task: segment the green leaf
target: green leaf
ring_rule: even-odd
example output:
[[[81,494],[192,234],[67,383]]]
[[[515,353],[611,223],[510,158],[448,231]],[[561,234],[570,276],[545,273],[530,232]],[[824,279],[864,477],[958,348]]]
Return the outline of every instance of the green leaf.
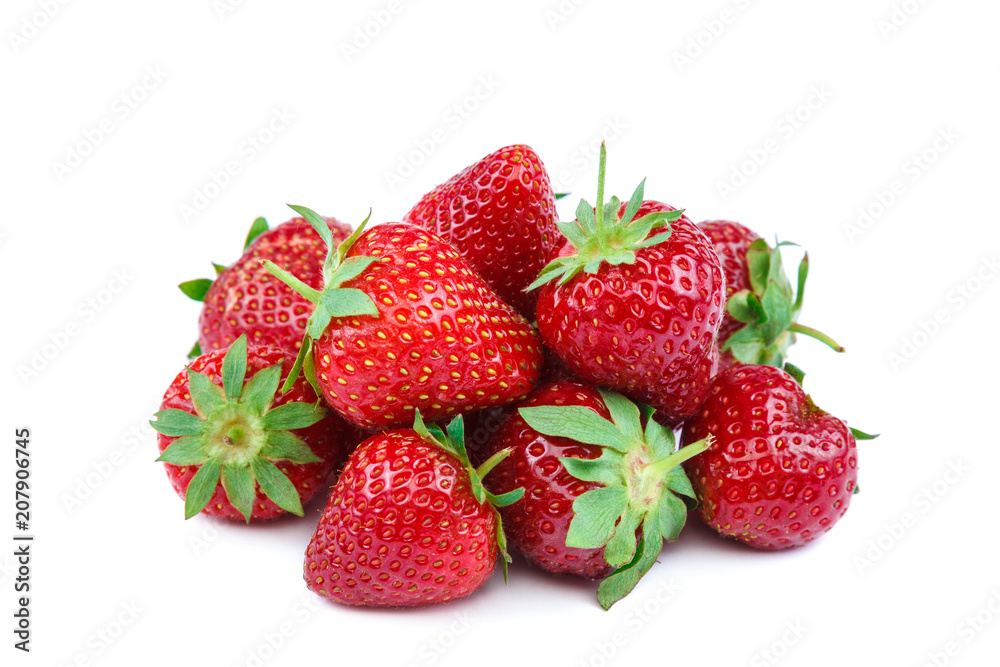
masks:
[[[754,325],[747,325],[730,336],[722,346],[721,351],[730,351],[738,361],[751,364],[760,363],[758,360],[761,356],[766,346],[762,333]]]
[[[518,412],[528,425],[542,434],[554,437],[564,437],[588,444],[600,445],[624,452],[629,449],[631,442],[615,425],[588,408],[581,406],[541,406],[521,408]]]
[[[361,290],[354,288],[332,288],[323,291],[320,296],[320,304],[324,306],[332,317],[344,317],[362,315],[379,316],[378,308],[370,296]]]
[[[314,358],[313,354],[304,356],[303,373],[307,381],[312,388],[314,393],[318,397],[322,397],[323,395],[321,387],[319,385],[315,371]]]
[[[187,296],[192,299],[199,302],[203,302],[206,295],[213,282],[211,279],[197,279],[178,284],[179,289]]]
[[[770,346],[788,329],[792,322],[791,317],[791,303],[789,295],[782,293],[781,287],[771,280],[761,300],[761,304],[768,317],[767,321],[760,325],[766,345]]]
[[[557,258],[553,260],[541,270],[537,278],[522,291],[529,292],[555,279],[560,278],[558,284],[563,284],[561,277],[566,275],[574,270],[578,265],[579,255],[575,255],[569,258]]]
[[[150,421],[151,426],[158,432],[169,437],[197,435],[203,432],[206,424],[204,420],[195,415],[183,410],[173,408],[169,408],[155,413],[156,421]]]
[[[496,507],[506,507],[520,500],[525,495],[525,490],[522,486],[512,491],[496,496],[487,492],[487,499]]]
[[[647,214],[632,222],[629,226],[647,226],[652,229],[662,229],[665,225],[668,236],[671,230],[670,223],[677,220],[680,216],[678,211],[656,211]]]
[[[747,254],[747,261],[752,291],[758,294],[763,294],[766,288],[771,262],[771,249],[763,239],[756,239],[749,247]]]
[[[624,465],[624,458],[623,454],[610,448],[603,448],[600,456],[596,459],[585,459],[574,457],[560,457],[559,460],[572,476],[582,481],[597,482],[605,486],[620,485],[626,483],[623,475]]]
[[[326,221],[314,211],[308,207],[293,205],[287,205],[291,208],[308,222],[320,236],[329,250],[335,246],[332,233]]]
[[[643,178],[633,193],[624,212],[623,213],[621,219],[624,224],[630,223],[638,211],[644,198],[644,186],[647,179]]]
[[[795,319],[801,310],[803,303],[805,284],[808,276],[809,266],[809,262],[808,253],[805,253],[799,265],[797,275],[797,279],[796,300],[792,308],[793,314],[793,319]]]
[[[636,249],[647,248],[657,245],[669,240],[672,231],[668,229],[666,232],[651,236],[641,243],[637,244]]]
[[[598,589],[598,599],[602,608],[606,610],[633,590],[639,581],[652,567],[662,548],[662,538],[659,534],[658,527],[658,518],[650,517],[644,524],[644,533],[636,550],[635,556],[630,562],[617,570],[602,581]]]
[[[209,457],[209,448],[202,437],[196,436],[183,436],[171,443],[155,461],[181,466],[202,465]]]
[[[881,434],[869,434],[858,429],[854,428],[850,428],[850,430],[854,436],[856,440],[863,441],[872,440],[878,438]]]
[[[595,218],[594,207],[585,200],[581,199],[576,210],[576,218],[579,223],[581,228],[586,232],[588,236],[592,235],[595,231]]]
[[[505,459],[510,455],[514,448],[512,447],[508,447],[501,450],[486,460],[475,470],[480,479],[484,478]]]
[[[201,355],[202,353],[200,345],[200,342],[196,342],[191,349],[188,354],[188,359],[193,359]]]
[[[697,505],[696,498],[697,497],[689,478],[685,473],[682,467],[678,466],[668,470],[664,477],[664,483],[665,487],[676,494],[683,496],[681,500],[691,508],[693,508]]]
[[[447,437],[443,429],[437,423],[431,423],[427,425],[427,430],[432,441],[450,452],[456,453],[450,441]]]
[[[255,373],[243,388],[239,401],[243,405],[254,414],[261,415],[271,406],[280,381],[282,364],[274,364]]]
[[[604,554],[605,560],[614,567],[620,567],[628,562],[633,558],[636,547],[636,532],[645,517],[645,512],[629,504],[622,514],[614,534],[605,547]]]
[[[302,439],[288,431],[280,430],[278,431],[269,431],[266,436],[267,444],[261,448],[259,455],[273,462],[286,461],[298,465],[313,463],[319,463],[324,460],[317,456]]]
[[[581,228],[578,222],[557,222],[557,227],[562,235],[577,248],[586,243],[587,239],[586,233]]]
[[[314,304],[318,302],[320,295],[320,291],[304,283],[288,271],[274,263],[273,261],[266,259],[261,262],[267,271],[289,287],[309,302]]]
[[[372,210],[370,209],[367,216],[358,226],[333,252],[329,253],[326,262],[325,270],[332,268],[334,264],[339,265],[344,261],[346,254],[363,233],[367,225],[371,218]]]
[[[462,416],[458,415],[451,420],[447,425],[446,430],[446,439],[458,454],[461,461],[465,464],[471,466],[468,462],[468,455],[465,443],[465,433],[464,420]]]
[[[624,486],[608,486],[587,491],[575,499],[572,506],[574,514],[566,536],[566,545],[570,547],[592,549],[604,546],[615,535],[616,523],[628,505],[628,495]]]
[[[346,258],[341,265],[334,270],[325,289],[330,289],[338,286],[358,276],[373,264],[379,262],[378,258],[371,256],[357,256]]]
[[[248,232],[244,245],[244,250],[246,250],[254,240],[269,229],[267,221],[264,217],[258,217],[253,222]]]
[[[673,453],[676,448],[674,436],[672,431],[666,428],[650,417],[647,421],[645,432],[645,440],[651,450],[653,460],[659,460]]]
[[[621,232],[621,243],[626,247],[635,247],[640,243],[645,240],[653,228],[653,222],[649,216],[645,216],[642,220],[636,221],[624,228]]]
[[[424,439],[432,442],[436,442],[435,438],[430,433],[418,407],[415,411],[413,429],[416,433]]]
[[[226,400],[221,387],[213,383],[210,378],[203,374],[189,369],[188,374],[189,389],[191,396],[192,402],[199,416],[206,417],[225,404]]]
[[[242,334],[231,346],[224,357],[222,370],[223,384],[226,397],[230,400],[238,400],[242,391],[247,367],[247,341],[246,334]]]
[[[557,201],[562,199],[570,195],[572,193],[554,193],[554,199]]]
[[[786,362],[783,366],[783,370],[787,373],[792,376],[799,385],[802,386],[804,381],[805,371],[790,362]]]
[[[321,337],[330,323],[332,317],[326,306],[318,302],[307,323],[306,335],[313,339],[317,339]]]
[[[496,537],[504,581],[506,585],[508,581],[508,563],[512,561],[507,548],[507,542],[500,513],[494,506],[493,510],[495,518],[496,528]]]
[[[659,529],[662,538],[669,542],[676,540],[685,524],[688,509],[687,505],[672,493],[666,492],[661,496],[658,509]]]
[[[221,481],[228,499],[241,513],[249,524],[256,497],[256,484],[253,472],[250,466],[225,464],[221,469]]]
[[[306,359],[311,357],[310,353],[312,349],[312,339],[307,334],[304,338],[301,344],[293,366],[281,388],[281,394],[289,392],[294,385],[302,371],[303,365]],[[317,391],[317,396],[322,395]]]
[[[284,510],[298,516],[304,515],[299,494],[292,483],[285,474],[280,471],[273,463],[261,458],[254,458],[252,462],[252,469],[263,494]]]
[[[306,428],[322,420],[328,412],[326,409],[315,404],[302,402],[292,402],[272,408],[263,414],[263,423],[265,428],[271,430],[285,430]]]
[[[727,312],[735,319],[741,322],[755,324],[762,323],[768,320],[768,316],[762,305],[758,296],[748,290],[742,290],[731,295],[728,299],[726,304]]]
[[[188,485],[185,495],[185,518],[189,519],[201,512],[212,498],[219,486],[221,466],[219,458],[213,457],[200,466]]]
[[[212,265],[216,273],[216,276],[221,275],[221,273],[225,271],[228,267],[216,263],[212,263]]]
[[[478,474],[474,471],[470,469],[468,473],[471,487],[473,495],[477,503],[482,504],[486,502],[487,498],[487,492]]]
[[[600,394],[608,410],[613,421],[624,436],[635,442],[643,442],[643,433],[639,408],[631,401],[620,393],[604,389],[599,389]]]

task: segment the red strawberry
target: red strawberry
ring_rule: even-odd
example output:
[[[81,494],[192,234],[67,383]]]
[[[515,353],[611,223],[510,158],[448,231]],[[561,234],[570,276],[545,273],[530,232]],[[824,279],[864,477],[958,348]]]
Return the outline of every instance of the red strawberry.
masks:
[[[786,351],[795,342],[795,332],[818,339],[840,353],[845,349],[824,333],[796,322],[801,306],[808,269],[808,254],[803,258],[798,270],[798,288],[795,294],[782,266],[780,247],[791,243],[780,243],[773,249],[752,231],[738,223],[723,221],[707,221],[699,225],[711,239],[723,263],[727,282],[727,311],[718,339],[722,365],[725,369],[735,363],[764,364],[780,367],[784,364]]]
[[[268,273],[261,265],[261,260],[268,259],[299,277],[305,283],[316,288],[322,287],[322,266],[327,251],[322,239],[302,217],[296,217],[269,230],[263,217],[256,220],[248,235],[243,255],[228,268],[217,266],[218,275],[215,281],[204,279],[181,283],[180,289],[193,299],[204,302],[199,321],[199,341],[192,356],[208,351],[225,349],[242,334],[247,334],[251,345],[279,347],[292,359],[297,355],[313,305]],[[351,234],[350,227],[332,218],[324,218],[333,236],[339,242]]]
[[[427,194],[404,216],[403,221],[433,231],[455,247],[467,262],[476,270],[504,301],[529,317],[533,315],[536,294],[523,291],[550,259],[557,239],[555,202],[549,177],[544,166],[534,150],[525,145],[513,145],[498,150],[463,170]]]
[[[405,223],[379,225],[364,232],[364,224],[339,247],[330,247],[324,291],[314,290],[268,261],[265,266],[317,305],[307,327],[316,381],[330,405],[350,421],[369,430],[409,423],[417,409],[429,420],[511,402],[527,395],[538,381],[542,360],[541,345],[531,326],[512,308],[502,302],[451,246],[432,233]],[[296,207],[318,228],[319,218],[310,210]],[[308,349],[305,345],[300,360],[308,359]]]
[[[317,406],[317,396],[304,380],[295,381],[289,391],[275,395],[286,368],[286,358],[277,348],[246,348],[246,335],[241,335],[227,351],[213,351],[196,358],[169,386],[152,427],[159,432],[159,448],[169,479],[185,503],[186,519],[202,513],[234,520],[266,520],[288,512],[303,516],[302,505],[320,491],[336,459],[342,423],[336,416]]]
[[[586,482],[573,477],[559,461],[560,457],[574,457],[582,459],[597,459],[602,453],[601,446],[585,444],[568,438],[548,438],[532,428],[516,413],[491,441],[487,454],[511,447],[511,455],[496,467],[491,484],[497,489],[526,488],[526,498],[504,509],[502,513],[510,541],[517,550],[545,570],[556,573],[569,573],[593,579],[605,578],[614,570],[603,557],[603,547],[584,549],[566,546],[566,535],[573,516],[572,504],[582,493],[602,487],[596,482]],[[540,386],[517,407],[534,407],[542,405],[578,405],[591,410],[606,420],[610,415],[598,391],[585,383],[564,379]]]
[[[532,287],[544,285],[538,300],[537,323],[543,340],[575,374],[600,386],[609,387],[656,408],[672,419],[681,419],[695,412],[715,371],[713,351],[725,304],[725,281],[719,257],[705,234],[673,207],[656,201],[643,201],[644,182],[625,206],[614,196],[607,205],[603,200],[605,152],[602,146],[596,211],[583,201],[577,209],[578,222],[558,224],[578,253],[556,259],[546,267]],[[660,227],[670,224],[666,233]]]
[[[397,429],[375,435],[362,443],[351,456],[333,490],[305,554],[304,577],[310,590],[343,604],[371,606],[415,606],[445,602],[469,595],[483,585],[493,572],[499,551],[506,579],[507,556],[503,534],[496,507],[518,500],[524,489],[497,497],[486,491],[481,480],[500,457],[495,458],[474,471],[465,452],[461,416],[449,423],[447,434],[434,424],[426,428],[418,412],[412,429]]]
[[[698,497],[702,519],[720,533],[761,549],[781,549],[805,544],[831,529],[847,510],[857,483],[857,453],[855,436],[871,437],[849,429],[842,421],[818,408],[791,374],[771,366],[741,364],[715,377],[708,397],[698,414],[684,424],[682,444],[713,436],[716,442],[706,453],[684,464]]]
[[[497,491],[524,487],[524,499],[501,510],[512,543],[526,557],[547,571],[604,579],[598,589],[598,598],[605,610],[631,590],[660,554],[663,540],[675,540],[684,525],[689,503],[693,505],[694,493],[679,463],[709,447],[706,441],[676,453],[673,435],[623,396],[578,381],[562,380],[539,387],[518,409],[491,442],[488,452],[511,451],[509,456],[496,465],[492,485]]]

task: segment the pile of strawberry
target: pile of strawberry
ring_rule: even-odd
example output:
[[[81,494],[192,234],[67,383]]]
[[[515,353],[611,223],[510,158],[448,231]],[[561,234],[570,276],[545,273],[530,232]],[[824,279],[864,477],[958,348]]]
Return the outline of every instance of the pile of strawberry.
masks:
[[[783,360],[797,333],[811,336],[843,351],[831,338],[797,322],[809,261],[803,259],[794,291],[781,265],[781,253],[741,225],[723,220],[693,224],[680,209],[644,197],[644,181],[627,202],[604,197],[605,151],[601,149],[596,207],[581,200],[573,222],[558,222],[550,179],[534,150],[517,144],[498,150],[428,193],[400,222],[351,227],[294,205],[299,216],[270,230],[263,218],[254,222],[242,257],[211,280],[185,282],[180,289],[203,304],[193,359],[168,388],[156,420],[160,457],[189,517],[201,513],[248,522],[295,514],[318,492],[330,493],[305,555],[304,574],[308,588],[339,603],[376,606],[411,606],[452,600],[475,592],[493,573],[498,559],[507,577],[507,543],[543,570],[601,580],[597,598],[605,609],[624,596],[653,565],[665,541],[677,540],[690,509],[722,535],[764,550],[803,545],[829,530],[845,513],[857,488],[856,438],[868,437],[817,407],[801,388],[801,373]]]

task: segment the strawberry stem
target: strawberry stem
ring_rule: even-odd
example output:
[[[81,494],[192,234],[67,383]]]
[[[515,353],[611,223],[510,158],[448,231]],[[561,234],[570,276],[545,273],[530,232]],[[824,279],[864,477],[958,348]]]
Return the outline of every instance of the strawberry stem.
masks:
[[[657,478],[661,478],[670,470],[678,466],[689,459],[709,449],[714,441],[714,439],[712,435],[686,446],[664,458],[650,464],[647,469],[647,473],[650,477]]]
[[[606,146],[604,141],[602,141],[599,160],[599,172],[597,194],[597,199],[595,209],[595,221],[596,235],[600,242],[603,250],[605,236],[604,223],[604,195],[606,168]]]
[[[825,344],[837,352],[845,352],[845,348],[829,336],[811,327],[794,322],[789,327],[789,331],[802,334],[813,338]]]

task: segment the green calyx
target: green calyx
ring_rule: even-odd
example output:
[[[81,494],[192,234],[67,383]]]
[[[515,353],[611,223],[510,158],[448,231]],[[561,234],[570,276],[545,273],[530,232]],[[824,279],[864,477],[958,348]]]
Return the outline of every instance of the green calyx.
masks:
[[[443,429],[435,424],[426,425],[417,409],[413,429],[427,441],[454,455],[461,463],[468,475],[474,497],[479,504],[490,504],[496,519],[498,548],[505,584],[508,577],[508,564],[511,560],[507,547],[507,543],[498,508],[505,507],[519,501],[526,491],[522,487],[500,495],[495,495],[488,491],[481,480],[510,454],[510,448],[499,451],[477,468],[471,464],[464,441],[464,421],[461,415],[457,416]]]
[[[747,262],[752,288],[732,294],[727,301],[727,311],[731,316],[746,325],[728,337],[720,351],[729,351],[739,362],[782,367],[787,350],[794,342],[796,333],[815,338],[838,352],[845,351],[842,346],[824,333],[798,323],[797,319],[801,310],[809,264],[807,253],[798,267],[797,288],[794,292],[782,265],[780,248],[793,243],[780,242],[772,249],[764,240],[758,239],[751,244],[747,253]]]
[[[558,222],[557,227],[576,249],[576,254],[555,259],[543,268],[534,282],[524,290],[529,291],[554,280],[561,286],[581,272],[596,273],[604,262],[612,265],[631,264],[636,261],[635,251],[665,242],[671,234],[670,224],[681,218],[683,211],[657,212],[634,219],[643,201],[645,179],[638,185],[620,217],[621,201],[614,195],[608,203],[604,203],[604,193],[606,166],[606,148],[603,141],[600,152],[597,198],[597,206],[593,207],[582,199],[576,210],[577,220],[573,222]],[[650,236],[654,230],[660,232]]]
[[[193,300],[203,302],[215,279],[202,278],[179,283],[178,288],[187,296]],[[246,238],[243,248],[244,252],[256,238],[268,230],[268,224],[265,218],[259,216],[253,222]],[[188,358],[194,358],[201,355],[200,343],[196,343],[188,354]],[[213,262],[216,277],[228,267]]]
[[[296,401],[272,408],[281,375],[281,365],[277,364],[258,371],[244,384],[247,367],[247,342],[244,334],[228,350],[223,360],[221,387],[199,372],[188,369],[189,390],[196,414],[173,408],[159,411],[150,423],[160,434],[176,438],[156,460],[180,466],[199,466],[188,487],[185,497],[185,517],[189,519],[204,510],[221,481],[229,501],[250,521],[258,485],[263,494],[284,510],[299,516],[303,515],[300,497],[293,484],[274,463],[284,461],[294,464],[316,463],[323,461],[291,430],[309,427],[326,416],[327,410],[316,405]]]
[[[603,548],[604,559],[617,569],[600,583],[597,598],[605,610],[630,592],[655,561],[664,542],[676,539],[684,525],[688,509],[696,506],[695,493],[680,464],[711,447],[711,436],[676,451],[673,433],[652,419],[652,409],[647,406],[640,407],[620,394],[602,389],[600,393],[611,415],[610,421],[584,406],[548,406],[521,408],[519,414],[531,428],[547,436],[569,438],[583,443],[602,446],[602,455],[593,460],[561,456],[560,461],[571,475],[583,481],[599,483],[600,487],[581,494],[573,503],[574,514],[566,538],[566,546],[587,549]]]
[[[307,220],[323,240],[328,249],[323,268],[323,288],[318,290],[311,287],[286,270],[268,260],[262,261],[266,270],[316,306],[307,323],[306,333],[294,366],[284,386],[285,391],[294,383],[305,364],[307,377],[315,387],[315,379],[310,372],[312,342],[321,336],[333,318],[363,315],[378,317],[379,312],[372,298],[358,288],[341,288],[343,283],[357,277],[379,259],[369,256],[346,257],[347,253],[363,232],[371,216],[371,212],[352,234],[338,246],[334,242],[332,234],[325,220],[311,209],[302,206],[288,205],[297,213]]]

